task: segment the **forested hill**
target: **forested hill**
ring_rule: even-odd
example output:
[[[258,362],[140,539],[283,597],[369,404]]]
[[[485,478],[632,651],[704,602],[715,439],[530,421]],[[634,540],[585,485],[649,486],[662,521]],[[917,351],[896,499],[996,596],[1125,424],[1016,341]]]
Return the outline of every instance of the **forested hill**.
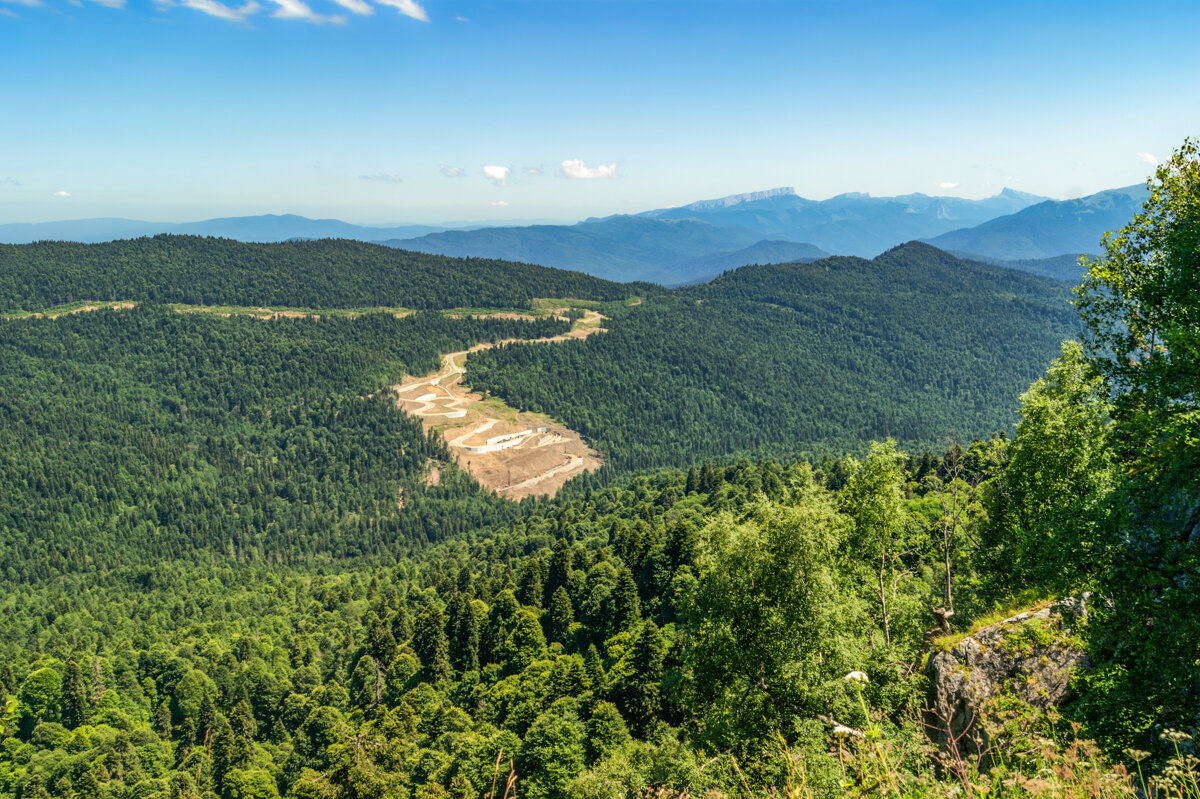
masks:
[[[99,244],[44,242],[25,245],[0,245],[0,311],[36,310],[83,300],[128,300],[166,303],[258,305],[315,308],[404,307],[418,309],[469,307],[524,307],[533,297],[568,297],[597,300],[621,299],[647,290],[648,286],[623,286],[577,272],[482,258],[457,259],[344,240],[325,240],[268,244],[249,244],[226,239],[165,235]]]
[[[610,459],[608,468],[645,469],[743,453],[797,453],[842,452],[891,435],[913,447],[931,447],[951,433],[967,439],[1011,428],[1018,395],[1057,354],[1061,341],[1078,334],[1066,284],[998,267],[963,261],[928,245],[907,243],[872,260],[839,256],[809,263],[744,267],[704,285],[680,290],[608,322],[609,334],[560,347],[512,347],[480,353],[468,362],[468,381],[519,406],[549,413],[592,438]]]

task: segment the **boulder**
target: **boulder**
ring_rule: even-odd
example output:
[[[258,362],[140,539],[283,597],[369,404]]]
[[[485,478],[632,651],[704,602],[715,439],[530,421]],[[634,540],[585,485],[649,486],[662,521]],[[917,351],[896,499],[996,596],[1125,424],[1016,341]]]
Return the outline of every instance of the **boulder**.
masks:
[[[996,722],[1015,707],[1044,711],[1067,704],[1075,697],[1070,681],[1077,670],[1088,668],[1087,657],[1081,641],[1073,633],[1087,614],[1087,594],[1014,615],[968,635],[947,649],[934,648],[928,659],[925,671],[929,681],[929,694],[925,716],[926,728],[932,740],[943,750],[961,757],[988,752]]]

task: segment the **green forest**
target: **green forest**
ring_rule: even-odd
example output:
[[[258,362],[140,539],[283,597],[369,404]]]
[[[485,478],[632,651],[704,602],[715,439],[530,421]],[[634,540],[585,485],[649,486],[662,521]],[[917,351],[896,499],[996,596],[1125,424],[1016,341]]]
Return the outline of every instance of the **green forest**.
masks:
[[[682,465],[739,454],[759,458],[794,452],[811,458],[862,450],[866,442],[892,437],[918,452],[945,447],[947,435],[967,440],[1013,429],[1017,395],[1047,367],[1063,340],[1078,337],[1079,319],[1069,305],[1069,286],[1016,271],[963,261],[924,244],[910,243],[873,259],[834,257],[810,263],[744,267],[703,285],[652,298],[641,306],[611,311],[610,333],[561,346],[511,346],[477,354],[468,361],[468,382],[522,408],[546,412],[594,440],[616,472]]]
[[[1200,724],[1200,284],[1200,153],[1191,141],[1159,167],[1144,211],[1106,239],[1077,289],[909,244],[879,257],[740,269],[705,285],[669,292],[532,267],[385,251],[344,241],[268,245],[163,237],[107,245],[35,244],[0,249],[0,307],[29,312],[86,300],[137,301],[136,308],[0,320],[0,797],[554,799],[888,796],[1199,796],[1195,740]],[[609,332],[571,343],[514,345],[470,356],[470,383],[576,427],[605,451],[606,468],[551,498],[504,502],[453,467],[443,443],[393,406],[386,387],[473,343],[561,334],[570,323],[441,313],[447,309],[525,308],[537,297],[570,297],[606,313]],[[389,313],[272,319],[179,312],[164,303],[422,308],[403,319]],[[1001,664],[992,694],[940,715],[960,653],[959,682],[982,685]]]

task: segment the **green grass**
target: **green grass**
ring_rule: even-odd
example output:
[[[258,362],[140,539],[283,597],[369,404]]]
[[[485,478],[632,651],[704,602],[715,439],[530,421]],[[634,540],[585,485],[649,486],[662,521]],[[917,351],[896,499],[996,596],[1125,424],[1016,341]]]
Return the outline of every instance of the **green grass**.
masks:
[[[1041,592],[1033,590],[1012,598],[992,611],[973,619],[969,628],[963,631],[958,631],[935,638],[932,644],[936,649],[947,652],[964,639],[1004,620],[1024,612],[1040,610],[1056,602],[1056,597],[1047,597]]]

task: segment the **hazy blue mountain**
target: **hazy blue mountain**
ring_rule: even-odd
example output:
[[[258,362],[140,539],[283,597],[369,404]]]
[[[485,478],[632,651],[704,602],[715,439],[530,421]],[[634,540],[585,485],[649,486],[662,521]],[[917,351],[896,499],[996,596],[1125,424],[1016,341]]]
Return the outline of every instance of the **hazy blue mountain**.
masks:
[[[1015,212],[1046,199],[1007,188],[999,194],[983,200],[930,196],[918,193],[892,197],[874,197],[860,193],[846,193],[819,202],[798,196],[789,186],[777,189],[698,202],[679,207],[645,212],[642,216],[665,219],[698,219],[717,225],[735,225],[756,231],[766,238],[811,243],[825,250],[839,254],[872,256],[901,242],[932,236]]]
[[[1065,254],[1099,252],[1102,233],[1122,227],[1140,208],[1149,193],[1144,184],[1100,192],[1083,198],[1061,201],[1046,201],[975,226],[928,238],[928,242],[942,249],[965,252],[1001,259],[1042,259]]]
[[[674,271],[682,276],[687,275],[680,283],[691,283],[712,278],[728,270],[748,265],[774,264],[815,261],[831,255],[812,244],[786,241],[763,240],[753,245],[736,251],[706,256],[677,264],[673,267]]]
[[[103,218],[40,223],[13,223],[0,225],[0,243],[14,244],[45,240],[55,240],[94,243],[167,233],[186,235],[214,236],[250,242],[274,242],[296,239],[342,238],[367,241],[417,236],[446,229],[438,226],[416,225],[392,226],[360,226],[334,219],[315,220],[296,215],[260,215],[256,216],[221,218],[189,223],[164,223],[114,218]]]
[[[687,262],[748,247],[763,238],[754,231],[734,226],[720,226],[693,219],[657,219],[640,216],[616,216],[600,220],[590,220],[573,225],[547,225],[505,228],[485,228],[472,231],[446,231],[411,239],[381,242],[406,249],[443,255],[487,257],[581,271],[610,280],[625,282],[641,280],[674,286],[701,276]]]
[[[589,219],[575,225],[546,225],[443,232],[387,244],[431,253],[528,261],[556,267],[580,270],[612,280],[648,280],[671,286],[694,281],[746,263],[781,262],[816,258],[829,253],[872,256],[899,243],[933,235],[1021,209],[1044,198],[1008,189],[995,196],[979,201],[914,194],[878,199],[864,194],[845,194],[819,202],[797,196],[789,187],[698,202],[676,208],[651,210],[634,216],[620,215]],[[766,242],[811,247],[775,256],[762,252],[739,252]]]

